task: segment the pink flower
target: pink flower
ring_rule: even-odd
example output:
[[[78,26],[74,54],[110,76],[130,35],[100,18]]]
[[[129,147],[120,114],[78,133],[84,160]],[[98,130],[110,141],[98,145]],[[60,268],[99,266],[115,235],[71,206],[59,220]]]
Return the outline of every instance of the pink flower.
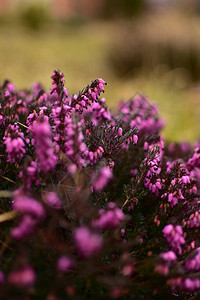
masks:
[[[94,227],[99,229],[104,230],[111,228],[116,228],[119,226],[120,222],[124,220],[125,216],[121,209],[117,208],[115,203],[111,202],[109,204],[109,208],[110,209],[106,210],[103,209],[99,211],[100,216],[99,219],[93,221],[92,224]]]
[[[58,159],[54,152],[51,136],[52,135],[51,128],[48,121],[48,118],[42,118],[44,119],[39,119],[39,121],[33,121],[32,129],[34,138],[36,143],[36,150],[37,158],[39,163],[38,163],[40,170],[46,173],[54,169],[57,163]]]
[[[183,287],[188,290],[191,291],[193,291],[200,288],[200,282],[199,278],[186,278],[183,283]]]
[[[19,287],[28,287],[33,285],[36,279],[35,271],[33,270],[32,266],[28,265],[26,265],[21,269],[12,271],[8,276],[8,281],[12,284]]]
[[[133,140],[134,144],[137,144],[138,140],[138,136],[137,135],[133,135]]]
[[[173,229],[174,228],[172,224],[168,224],[170,225],[165,226],[163,230],[163,234],[166,235],[170,234]]]
[[[163,253],[160,255],[164,260],[169,262],[174,261],[178,258],[177,257],[176,255],[173,251],[170,251]]]
[[[5,278],[5,277],[4,273],[0,270],[0,284],[2,284],[4,282]]]
[[[122,133],[123,131],[121,127],[118,129],[118,135],[121,136],[122,136]]]
[[[122,274],[125,276],[131,276],[135,271],[135,266],[133,264],[129,263],[125,265],[122,270]]]
[[[13,138],[9,137],[6,137],[4,143],[6,146],[6,152],[8,157],[8,161],[12,163],[14,163],[18,160],[22,159],[25,153],[25,145],[23,139],[20,137]]]
[[[61,201],[55,192],[45,192],[44,194],[44,198],[46,203],[53,208],[58,210],[62,208],[62,203]]]
[[[29,215],[25,215],[22,219],[18,226],[12,229],[11,234],[12,237],[19,240],[24,238],[29,235],[33,232],[37,223],[37,221],[30,216]]]
[[[113,175],[112,171],[111,171],[110,167],[106,166],[104,167],[103,167],[96,173],[94,173],[92,174],[91,183],[95,191],[99,192],[99,191],[103,190],[104,186],[105,188],[106,186],[111,179],[112,179]]]
[[[41,203],[33,198],[31,198],[25,195],[20,196],[20,195],[13,199],[13,209],[23,214],[28,214],[33,216],[37,218],[38,219],[43,219],[45,216],[45,211]]]
[[[200,248],[197,248],[193,253],[197,252],[196,253],[196,254],[192,259],[188,259],[185,264],[185,267],[187,271],[192,271],[190,270],[199,271],[200,269]]]
[[[155,272],[159,273],[160,275],[167,276],[169,272],[169,270],[168,266],[160,264],[155,267]]]
[[[103,243],[102,237],[99,235],[91,232],[87,227],[83,226],[78,228],[77,228],[74,233],[74,239],[79,252],[81,256],[85,257],[89,257],[90,255],[98,253],[101,250]]]
[[[180,255],[182,252],[181,245],[185,244],[185,240],[183,236],[183,231],[181,226],[180,225],[174,226],[172,224],[168,224],[170,225],[165,226],[162,232],[163,232],[163,235],[167,241],[174,251],[178,253]]]
[[[57,266],[58,270],[62,272],[62,273],[66,273],[68,272],[75,267],[75,262],[73,260],[66,256],[61,256],[58,261]]]

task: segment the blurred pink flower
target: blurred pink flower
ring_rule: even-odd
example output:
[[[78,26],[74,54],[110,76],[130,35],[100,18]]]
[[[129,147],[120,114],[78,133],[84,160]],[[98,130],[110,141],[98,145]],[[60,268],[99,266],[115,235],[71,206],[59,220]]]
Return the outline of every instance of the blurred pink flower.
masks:
[[[101,249],[103,244],[103,240],[101,236],[99,234],[93,233],[86,227],[84,226],[77,228],[74,233],[74,237],[76,245],[81,256],[85,257],[89,257],[90,255],[98,253]]]

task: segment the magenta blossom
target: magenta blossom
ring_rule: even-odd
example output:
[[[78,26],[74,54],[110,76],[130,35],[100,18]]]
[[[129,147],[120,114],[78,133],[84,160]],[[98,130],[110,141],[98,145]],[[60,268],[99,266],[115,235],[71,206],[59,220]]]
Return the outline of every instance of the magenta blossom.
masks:
[[[25,287],[23,288],[29,287],[33,285],[36,279],[35,271],[33,270],[32,266],[28,265],[27,265],[22,268],[17,270],[15,270],[10,273],[9,272],[8,279],[9,283],[18,287]]]
[[[163,253],[160,255],[164,260],[168,262],[175,261],[177,260],[177,258],[176,254],[172,251],[168,251],[168,252]]]
[[[55,192],[45,192],[44,195],[45,202],[50,206],[55,209],[58,210],[62,208],[62,203],[61,201]]]
[[[9,162],[14,163],[18,160],[23,158],[22,157],[24,156],[25,152],[25,145],[23,139],[20,137],[13,138],[11,137],[6,137],[4,143],[6,146],[6,151],[8,159]]]
[[[200,269],[200,248],[198,248],[193,252],[195,253],[196,251],[196,255],[192,258],[187,260],[185,264],[185,267],[187,271],[192,271],[190,270],[199,271]]]
[[[54,151],[51,138],[52,132],[51,133],[51,128],[48,121],[48,116],[47,118],[43,118],[33,122],[32,130],[36,145],[36,150],[37,158],[39,163],[38,163],[40,170],[46,173],[54,169],[57,163],[58,158],[54,152]]]
[[[74,233],[74,239],[80,255],[84,257],[88,257],[99,252],[101,249],[103,244],[103,240],[101,236],[98,234],[91,232],[86,226],[82,226],[82,227],[77,228]]]
[[[112,228],[116,228],[119,226],[120,222],[124,220],[125,218],[125,216],[121,209],[117,208],[115,203],[111,202],[110,202],[108,206],[109,209],[108,210],[102,209],[99,211],[100,216],[99,219],[93,221],[92,224],[94,227],[99,229],[104,230]]]
[[[171,224],[170,224],[166,226],[165,226],[162,232],[163,232],[163,235],[167,241],[174,251],[178,253],[180,255],[182,252],[181,245],[185,244],[185,240],[183,236],[183,231],[181,226],[179,225],[175,226]]]
[[[0,284],[2,284],[4,282],[5,278],[5,277],[4,273],[0,270]]]
[[[94,189],[94,190],[98,192],[102,190],[108,183],[113,177],[113,174],[110,167],[106,166],[104,167],[102,167],[97,173],[93,173],[92,175],[91,182]]]
[[[20,240],[28,236],[33,233],[35,228],[37,224],[37,221],[30,216],[28,215],[24,215],[22,219],[18,226],[13,228],[11,232],[11,236],[16,239],[19,240]]]
[[[58,270],[63,273],[66,273],[73,269],[75,267],[75,263],[72,259],[67,256],[61,256],[58,261],[57,266]]]
[[[13,201],[13,209],[19,212],[19,213],[32,215],[34,217],[38,219],[43,219],[45,216],[45,211],[41,203],[35,199],[24,195],[19,196],[15,197]]]

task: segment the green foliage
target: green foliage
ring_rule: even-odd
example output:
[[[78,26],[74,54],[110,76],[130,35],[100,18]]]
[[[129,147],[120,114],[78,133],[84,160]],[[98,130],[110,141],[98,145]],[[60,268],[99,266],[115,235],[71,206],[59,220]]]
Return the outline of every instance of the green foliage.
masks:
[[[131,17],[139,14],[144,10],[145,6],[145,1],[143,0],[124,0],[104,0],[104,15],[111,18],[114,17]]]
[[[23,24],[28,28],[32,30],[37,31],[41,29],[46,21],[47,21],[47,11],[41,6],[37,4],[35,4],[30,5],[23,10],[22,11],[20,17],[22,24]]]

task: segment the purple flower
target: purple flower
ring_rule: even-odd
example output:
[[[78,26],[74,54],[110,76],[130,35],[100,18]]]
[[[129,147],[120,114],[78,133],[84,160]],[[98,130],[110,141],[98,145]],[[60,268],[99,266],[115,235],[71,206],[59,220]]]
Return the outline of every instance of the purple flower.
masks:
[[[31,198],[25,195],[18,196],[13,199],[13,209],[23,214],[28,214],[38,219],[43,219],[45,216],[45,211],[41,203],[33,198]]]
[[[199,227],[200,225],[200,212],[198,211],[196,211],[192,214],[191,214],[187,222],[187,224],[186,222],[188,228]]]
[[[69,272],[71,270],[75,267],[75,262],[67,256],[61,256],[58,261],[57,263],[57,267],[60,272],[65,273]]]
[[[186,289],[186,290],[193,291],[197,289],[200,289],[200,279],[198,278],[186,278],[183,283],[182,286],[182,287]]]
[[[38,98],[39,95],[42,89],[42,87],[39,83],[35,82],[36,83],[33,83],[31,88],[33,96],[34,99]]]
[[[199,271],[200,269],[200,248],[198,248],[193,252],[195,253],[196,251],[196,254],[194,258],[186,260],[185,267],[187,271]]]
[[[0,270],[0,284],[2,284],[4,282],[5,278],[5,277],[4,273]]]
[[[123,131],[121,127],[118,129],[118,135],[121,136],[122,136],[122,133]]]
[[[101,92],[104,92],[104,86],[107,83],[100,78],[91,83],[89,87],[88,85],[79,95],[74,95],[71,99],[71,108],[74,108],[76,112],[81,113],[86,110],[87,110],[88,106],[90,106],[94,101],[98,101],[99,100],[98,97],[100,96]]]
[[[14,84],[8,81],[7,81],[5,85],[5,87],[9,92],[14,93],[16,92],[16,88]]]
[[[116,228],[119,226],[120,222],[124,220],[125,216],[121,209],[117,208],[115,203],[112,202],[108,204],[110,206],[108,210],[101,209],[99,212],[100,216],[99,219],[93,221],[92,224],[94,227],[99,229],[104,230],[112,228]]]
[[[46,203],[53,208],[58,210],[62,208],[62,203],[61,201],[55,192],[45,192],[44,194],[44,198]]]
[[[177,258],[176,254],[172,251],[168,251],[168,252],[163,253],[160,255],[164,260],[168,262],[175,261],[177,260]]]
[[[14,163],[19,159],[20,159],[24,156],[25,152],[25,146],[24,142],[21,137],[13,138],[9,137],[5,139],[4,143],[6,146],[6,150],[8,157],[8,161],[12,163]]]
[[[171,205],[173,208],[177,203],[178,205],[178,198],[172,195],[174,194],[170,193],[168,196],[168,201]]]
[[[165,226],[162,232],[163,232],[164,235],[168,235],[173,231],[174,227],[172,224],[168,224],[170,225]]]
[[[43,119],[38,119],[38,121],[34,121],[32,127],[33,134],[36,144],[36,151],[38,162],[38,163],[40,170],[46,173],[54,169],[57,163],[58,159],[54,152],[53,146],[51,138],[52,134],[50,126],[48,120],[48,118],[41,118]]]
[[[91,120],[95,126],[101,125],[104,121],[111,121],[111,115],[109,109],[106,107],[104,98],[102,98],[97,101],[99,102],[94,102],[84,110],[83,115],[86,118]],[[118,135],[122,134],[121,129],[120,129],[118,133]]]
[[[13,228],[11,232],[11,236],[16,239],[20,240],[28,236],[33,233],[34,230],[36,225],[37,225],[37,221],[30,216],[28,215],[24,215],[22,219],[17,227]]]
[[[86,226],[82,226],[82,227],[77,228],[74,233],[74,239],[80,255],[84,257],[88,257],[99,252],[101,249],[103,244],[103,240],[101,236],[98,234],[91,232]]]
[[[110,168],[111,167],[106,166],[104,167],[103,167],[97,172],[92,174],[91,183],[95,191],[99,192],[99,191],[103,190],[103,189],[113,177],[113,174]]]
[[[189,184],[190,183],[190,179],[189,176],[185,175],[186,176],[182,176],[180,179],[180,183],[181,182],[184,184]]]
[[[9,283],[18,287],[22,287],[25,288],[29,287],[33,285],[36,279],[36,275],[34,270],[33,270],[32,266],[28,265],[27,265],[22,268],[17,270],[13,270],[13,271],[9,273],[8,278]]]
[[[174,251],[178,253],[180,255],[182,252],[181,245],[185,244],[185,240],[183,236],[183,231],[181,226],[180,225],[174,226],[172,224],[168,224],[170,225],[165,226],[162,232],[163,232],[163,235],[167,241]]]
[[[55,93],[56,95],[56,97],[60,97],[62,91],[63,93],[64,91],[63,96],[67,97],[67,91],[64,87],[65,82],[64,75],[65,74],[61,73],[60,72],[55,70],[51,76],[52,80],[52,83],[51,94]]]
[[[133,135],[133,140],[134,144],[137,144],[138,140],[138,136],[137,135]]]

